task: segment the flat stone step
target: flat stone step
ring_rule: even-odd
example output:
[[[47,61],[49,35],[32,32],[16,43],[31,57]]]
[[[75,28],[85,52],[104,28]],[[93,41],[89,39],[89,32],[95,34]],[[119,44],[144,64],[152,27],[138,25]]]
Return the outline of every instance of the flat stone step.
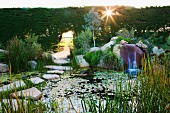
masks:
[[[57,59],[53,61],[55,62],[53,63],[59,64],[59,65],[71,63],[70,62],[69,60],[61,59]]]
[[[2,102],[4,105],[8,104],[9,106],[10,107],[14,110],[12,111],[17,111],[18,109],[18,105],[17,101],[19,101],[19,103],[23,103],[23,106],[20,107],[22,107],[26,106],[28,102],[27,101],[18,99],[19,100],[13,99],[9,100],[11,99],[4,99],[3,99],[1,104],[0,102],[0,108],[4,107],[2,106]]]
[[[46,72],[49,74],[63,74],[65,72],[61,70],[50,70]]]
[[[59,75],[55,74],[45,74],[44,73],[43,78],[47,80],[59,79],[61,77]]]
[[[24,82],[22,80],[20,81],[16,81],[7,85],[5,85],[1,87],[0,88],[0,92],[9,90],[13,90],[13,89],[21,87],[26,86]]]
[[[69,66],[58,66],[52,65],[48,65],[43,67],[46,68],[56,70],[63,70],[68,71],[73,70],[73,68]]]
[[[24,90],[16,92],[17,93],[12,93],[11,96],[15,98],[18,97],[23,97],[27,99],[30,99],[37,100],[41,99],[42,95],[42,94],[37,88],[34,87]]]
[[[38,84],[44,82],[44,80],[38,77],[36,77],[28,79],[34,84]]]

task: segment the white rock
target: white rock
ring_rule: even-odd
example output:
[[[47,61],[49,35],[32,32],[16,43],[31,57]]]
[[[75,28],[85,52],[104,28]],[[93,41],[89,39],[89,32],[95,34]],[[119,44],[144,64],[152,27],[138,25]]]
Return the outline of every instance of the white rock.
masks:
[[[101,47],[101,50],[104,51],[108,48],[112,47],[110,46],[112,45],[116,42],[115,41],[111,41],[105,44],[105,45]]]
[[[90,48],[89,52],[93,52],[98,51],[102,48],[98,47],[93,47],[91,48]]]
[[[44,80],[38,77],[33,77],[35,78],[30,78],[30,81],[35,84],[38,84],[44,82]]]
[[[25,86],[25,84],[22,80],[20,81],[16,81],[10,84],[2,86],[1,88],[0,86],[0,92],[10,90],[21,87]]]
[[[57,59],[53,61],[55,62],[53,63],[60,64],[58,65],[66,64],[70,63],[70,61],[63,59]]]
[[[120,58],[120,44],[116,44],[113,48],[113,52],[115,52]]]
[[[52,65],[48,65],[43,67],[46,68],[54,70],[64,70],[68,71],[73,70],[72,67],[68,66],[60,66]]]
[[[77,55],[76,57],[76,61],[79,66],[82,67],[88,67],[89,65],[83,57],[83,55]]]
[[[0,64],[0,72],[7,72],[9,69],[8,65],[1,63]]]
[[[49,74],[63,74],[65,72],[61,70],[50,70],[46,72]]]
[[[31,98],[29,99],[39,100],[42,96],[42,94],[37,88],[33,87],[25,90],[19,91],[15,93],[12,93],[11,96],[15,98],[16,97],[23,97],[28,99]]]
[[[153,53],[154,54],[159,55],[165,52],[161,47],[159,50],[157,46],[156,46],[152,49]]]
[[[43,77],[44,79],[51,80],[60,78],[60,76],[56,74],[44,74]]]
[[[110,41],[114,41],[119,37],[116,36],[114,38],[113,36],[110,40]]]

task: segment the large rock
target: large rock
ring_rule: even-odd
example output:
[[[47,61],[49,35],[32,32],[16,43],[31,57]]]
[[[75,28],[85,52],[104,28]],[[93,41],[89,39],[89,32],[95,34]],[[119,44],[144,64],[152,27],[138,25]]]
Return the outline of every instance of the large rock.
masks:
[[[10,90],[12,90],[16,88],[16,89],[20,87],[24,87],[25,85],[26,84],[22,81],[16,81],[10,84],[6,85],[5,85],[1,87],[0,88],[0,92]]]
[[[51,65],[47,65],[43,67],[48,69],[55,70],[63,70],[68,71],[73,70],[73,68],[69,66],[61,66]]]
[[[104,51],[108,48],[111,48],[111,45],[115,44],[116,41],[111,41],[105,44],[105,45],[101,47],[101,50]]]
[[[136,63],[138,67],[141,65],[141,61],[144,55],[144,53],[140,48],[133,44],[126,44],[122,45],[122,46],[120,50],[120,54],[123,60],[125,68],[127,68],[128,65],[132,65],[136,59]]]
[[[61,70],[50,70],[46,72],[49,74],[63,74],[65,72]]]
[[[32,60],[33,61],[28,61],[28,65],[31,66],[31,69],[35,69],[37,66],[37,62]]]
[[[4,54],[8,54],[9,52],[6,50],[0,49],[0,52]]]
[[[62,59],[57,59],[53,61],[55,63],[60,65],[65,64],[71,63],[70,62],[70,60]]]
[[[77,55],[76,57],[76,61],[79,66],[82,67],[88,67],[89,65],[83,57],[83,55]]]
[[[28,79],[34,84],[39,84],[43,82],[44,82],[44,80],[38,77],[36,77]]]
[[[120,58],[120,44],[116,44],[113,48],[113,52],[115,52]]]
[[[2,72],[3,73],[8,71],[9,69],[8,65],[1,63],[0,64],[0,72]]]
[[[100,47],[94,47],[90,48],[89,52],[95,52],[101,50]]]
[[[60,76],[56,74],[45,74],[44,73],[43,78],[47,80],[51,80],[60,78]]]
[[[42,94],[37,88],[33,87],[32,88],[20,91],[16,92],[17,93],[12,93],[11,96],[15,98],[22,97],[29,99],[37,100],[41,99],[42,95]]]
[[[153,46],[152,52],[153,50],[153,54],[155,54],[159,56],[161,54],[165,52],[162,48],[158,48],[156,45],[154,48]]]

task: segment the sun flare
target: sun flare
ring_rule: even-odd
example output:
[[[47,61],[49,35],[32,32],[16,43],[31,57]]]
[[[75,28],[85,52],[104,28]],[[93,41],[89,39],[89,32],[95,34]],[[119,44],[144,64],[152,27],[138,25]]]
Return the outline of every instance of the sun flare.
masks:
[[[106,10],[105,13],[105,15],[110,16],[112,15],[112,10]]]

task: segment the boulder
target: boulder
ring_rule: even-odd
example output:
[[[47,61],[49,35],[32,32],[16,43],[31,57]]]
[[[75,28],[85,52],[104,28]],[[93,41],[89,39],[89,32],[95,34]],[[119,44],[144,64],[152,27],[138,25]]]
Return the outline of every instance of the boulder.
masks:
[[[51,65],[47,65],[43,67],[48,69],[55,70],[62,70],[69,71],[73,70],[73,68],[69,66],[61,66]]]
[[[155,54],[159,56],[161,54],[165,52],[162,48],[158,48],[156,45],[154,48],[153,46],[152,52],[153,50],[153,54]]]
[[[76,57],[76,61],[79,66],[82,67],[88,67],[89,65],[83,57],[83,55],[77,55]]]
[[[55,74],[45,74],[44,73],[43,78],[47,80],[59,79],[61,77],[59,75]]]
[[[104,51],[108,48],[111,48],[111,45],[115,44],[116,41],[111,41],[105,44],[105,45],[101,47],[101,50]]]
[[[120,57],[120,44],[116,44],[113,48],[113,53],[114,51],[117,55],[118,56]]]
[[[38,77],[36,77],[28,79],[34,84],[39,84],[43,82],[44,82],[44,80]]]
[[[0,64],[0,72],[5,73],[3,72],[8,72],[9,68],[8,65],[1,63]]]
[[[101,50],[101,48],[99,47],[93,47],[91,48],[90,48],[89,52],[95,52]]]
[[[16,92],[17,93],[12,93],[11,96],[15,98],[22,97],[29,99],[29,98],[34,100],[38,100],[41,99],[42,95],[42,94],[37,88],[34,87],[24,90]]]
[[[64,73],[64,71],[60,70],[51,70],[47,71],[47,74],[60,74],[60,75]]]
[[[0,86],[0,92],[10,90],[12,90],[16,88],[17,90],[17,88],[26,86],[24,82],[22,80],[20,81],[16,81],[10,84],[2,86],[1,88]]]
[[[0,52],[4,54],[8,54],[9,52],[6,50],[0,49]]]
[[[115,40],[119,37],[116,36],[114,37],[113,37],[109,40],[112,41],[117,41]]]
[[[144,51],[143,51],[138,47],[134,44],[126,44],[122,45],[122,46],[120,50],[120,54],[123,60],[123,62],[126,69],[128,65],[132,65],[134,62],[135,60],[136,62],[136,64],[138,67],[141,66],[141,62],[144,55]]]
[[[28,63],[31,67],[31,69],[35,69],[37,66],[37,62],[35,61],[28,61]]]

